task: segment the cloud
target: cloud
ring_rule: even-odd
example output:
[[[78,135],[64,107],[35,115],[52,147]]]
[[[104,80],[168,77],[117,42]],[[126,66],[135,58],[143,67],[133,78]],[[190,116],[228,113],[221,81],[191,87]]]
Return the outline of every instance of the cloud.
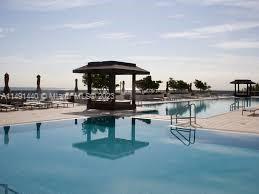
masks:
[[[259,9],[259,1],[257,0],[204,0],[199,2],[203,2],[203,4],[208,5],[218,5],[227,6],[243,8],[254,9]]]
[[[138,64],[145,64],[145,69],[150,69],[153,76],[157,79],[159,79],[165,82],[169,77],[173,77],[176,79],[183,79],[186,81],[190,82],[197,78],[201,79],[205,81],[215,89],[228,89],[232,90],[233,86],[228,83],[235,79],[250,79],[258,82],[259,64],[259,56],[247,56],[224,54],[216,54],[212,56],[207,56],[205,55],[193,57],[187,56],[171,56],[161,55],[139,56],[129,56],[123,60],[128,61]],[[162,83],[161,88],[166,87]],[[249,71],[247,70],[249,66]]]
[[[155,43],[155,41],[147,40],[145,41],[141,41],[133,42],[132,45],[139,46],[150,45]]]
[[[184,18],[184,14],[174,14],[176,15],[171,15],[167,17],[170,19],[171,19],[175,20]]]
[[[222,42],[214,45],[214,47],[225,49],[255,49],[259,48],[259,41],[225,41],[227,42]]]
[[[1,28],[0,26],[0,38],[2,38],[6,37],[6,35],[14,32],[16,30],[13,28]]]
[[[175,65],[174,69],[181,72],[186,71],[186,72],[190,71],[191,72],[197,70],[197,67],[201,71],[208,71],[212,72],[224,70],[226,72],[233,72],[234,67],[236,72],[240,72],[247,71],[247,67],[250,66],[250,70],[258,73],[259,63],[259,56],[245,56],[225,54],[218,54],[213,56],[199,56],[195,57],[183,56],[166,56],[154,55],[148,56],[150,55],[144,56],[146,55],[140,56],[130,56],[126,59],[137,63],[144,64],[157,65],[159,64],[170,65],[174,64]]]
[[[27,10],[34,11],[32,10],[41,11],[46,11],[63,10],[72,8],[76,8],[90,6],[101,4],[105,3],[107,0],[5,0],[7,3],[8,7],[15,9],[22,10]]]
[[[170,7],[175,4],[171,1],[157,1],[156,3],[155,1],[155,6],[160,7]]]
[[[177,0],[178,3],[198,4],[206,6],[223,6],[234,7],[246,9],[259,9],[259,1],[257,0]]]
[[[49,30],[66,29],[78,30],[87,29],[93,29],[102,27],[110,23],[106,21],[94,21],[96,22],[82,23],[68,23],[60,25],[54,26],[44,27],[45,30]]]
[[[242,22],[230,24],[224,24],[220,25],[210,26],[199,28],[193,29],[189,31],[175,32],[165,33],[160,36],[163,38],[187,38],[191,39],[204,38],[208,38],[212,36],[213,35],[220,33],[234,32],[236,31],[247,30],[259,27],[259,22],[257,21],[254,21],[250,22]]]
[[[110,33],[102,34],[98,35],[99,38],[106,39],[120,40],[133,38],[136,36],[126,32],[116,32],[114,33]]]

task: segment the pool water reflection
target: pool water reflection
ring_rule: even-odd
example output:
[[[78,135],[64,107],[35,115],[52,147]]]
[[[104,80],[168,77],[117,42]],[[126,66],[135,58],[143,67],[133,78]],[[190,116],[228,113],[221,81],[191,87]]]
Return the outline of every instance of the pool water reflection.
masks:
[[[178,193],[199,193],[258,194],[259,185],[259,170],[258,166],[259,160],[259,136],[253,135],[245,135],[188,129],[172,129],[168,122],[114,117],[97,117],[93,118],[39,123],[33,124],[1,127],[0,136],[3,138],[0,145],[0,184],[7,184],[11,188],[20,193],[60,193],[65,194],[76,193],[104,194],[108,193],[117,194],[123,193],[127,194],[136,193],[140,194],[153,193],[165,193],[169,194]]]
[[[134,154],[135,150],[148,146],[150,144],[147,142],[137,141],[135,135],[135,118],[132,118],[131,129],[131,140],[119,138],[116,137],[115,124],[116,117],[106,116],[108,117],[95,117],[86,119],[82,124],[82,129],[84,133],[87,137],[87,141],[85,141],[78,143],[74,143],[73,146],[74,147],[85,152],[89,155],[93,155],[99,157],[110,159],[116,159],[127,156],[127,155]],[[96,134],[99,131],[103,133],[106,131],[108,132],[108,137],[106,137],[92,140],[92,134]]]
[[[232,98],[227,98],[229,99],[208,100],[192,101],[189,102],[196,105],[196,113],[198,117],[203,118],[225,113],[230,111],[230,105],[237,101],[239,101],[241,107],[241,105],[248,107],[259,106],[259,98],[247,98],[239,100]],[[156,114],[165,115],[176,115],[178,112],[180,116],[181,115],[185,116],[189,113],[189,109],[186,105],[189,103],[187,102],[175,102],[171,103],[160,104],[150,105],[144,105],[142,106],[157,110],[159,112]]]

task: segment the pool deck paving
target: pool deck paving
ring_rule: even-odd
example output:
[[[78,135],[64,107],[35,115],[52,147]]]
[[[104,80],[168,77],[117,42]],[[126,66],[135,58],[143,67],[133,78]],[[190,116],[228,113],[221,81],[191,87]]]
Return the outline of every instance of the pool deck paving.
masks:
[[[166,115],[148,114],[148,112],[154,110],[138,107],[136,111],[112,111],[90,110],[86,110],[86,106],[80,105],[75,105],[75,107],[63,108],[57,108],[38,110],[25,110],[5,112],[0,112],[0,126],[29,123],[49,121],[65,119],[85,118],[91,116],[111,115],[120,116],[133,116],[137,118],[158,120],[167,121],[169,126],[171,120],[170,116]],[[241,109],[236,111],[230,112],[219,115],[214,116],[207,118],[197,118],[196,124],[192,124],[193,127],[204,129],[209,129],[232,132],[237,132],[259,134],[259,110],[254,114],[245,111],[243,117]],[[186,127],[190,126],[188,120],[179,120],[179,125]],[[175,124],[175,116],[173,116],[173,121]]]
[[[37,122],[51,121],[58,120],[81,118],[85,118],[91,116],[116,115],[114,116],[130,116],[138,114],[147,113],[154,110],[150,109],[144,108],[138,107],[136,111],[128,110],[130,111],[114,111],[92,110],[86,110],[86,106],[84,105],[75,104],[75,107],[61,108],[42,109],[28,110],[11,111],[7,112],[0,112],[0,126],[1,126],[30,123]]]

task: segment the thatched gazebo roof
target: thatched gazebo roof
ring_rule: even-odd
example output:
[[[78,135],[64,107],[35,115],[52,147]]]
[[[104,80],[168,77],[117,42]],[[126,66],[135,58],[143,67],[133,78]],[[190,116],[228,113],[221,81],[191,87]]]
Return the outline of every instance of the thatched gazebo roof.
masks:
[[[73,73],[83,73],[102,74],[108,74],[112,72],[113,73],[117,75],[127,75],[138,74],[142,75],[146,74],[150,74],[150,72],[143,69],[137,66],[135,65],[137,64],[123,62],[115,61],[102,61],[100,62],[89,62],[88,65],[83,66],[79,68],[73,70]]]
[[[256,84],[256,83],[250,80],[244,79],[239,79],[235,80],[229,83],[232,84]]]

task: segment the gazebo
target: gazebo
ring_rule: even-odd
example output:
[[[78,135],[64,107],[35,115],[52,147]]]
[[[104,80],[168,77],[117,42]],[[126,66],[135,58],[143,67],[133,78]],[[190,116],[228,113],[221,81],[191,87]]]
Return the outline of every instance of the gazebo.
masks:
[[[87,136],[87,140],[82,142],[72,144],[72,147],[80,150],[87,153],[89,155],[107,159],[114,160],[118,159],[134,154],[136,150],[147,147],[150,143],[136,140],[136,129],[135,118],[131,118],[131,139],[127,139],[121,138],[116,137],[116,129],[115,120],[119,118],[108,116],[104,117],[97,117],[87,118],[82,124],[82,129]],[[107,132],[107,137],[97,138],[92,138],[93,135],[101,132],[103,133]],[[94,135],[97,136],[99,135]]]
[[[88,65],[78,68],[73,70],[73,73],[82,73],[87,74],[89,80],[88,81],[88,94],[92,94],[92,75],[95,74],[100,74],[109,75],[110,84],[109,87],[109,93],[113,93],[114,94],[114,98],[109,100],[110,101],[103,101],[93,100],[89,99],[87,103],[87,108],[90,109],[116,110],[132,110],[136,109],[136,89],[135,91],[136,85],[136,75],[148,75],[151,73],[137,66],[135,65],[137,64],[115,61],[103,61],[101,62],[89,62]],[[116,75],[132,75],[132,100],[131,104],[129,103],[120,102],[116,102],[116,97],[115,93],[116,87]]]
[[[251,97],[251,95],[252,85],[256,83],[250,80],[244,79],[238,79],[236,80],[235,80],[231,82],[230,83],[235,85],[235,89],[234,96],[239,97]],[[246,91],[240,91],[240,85],[246,85]]]

